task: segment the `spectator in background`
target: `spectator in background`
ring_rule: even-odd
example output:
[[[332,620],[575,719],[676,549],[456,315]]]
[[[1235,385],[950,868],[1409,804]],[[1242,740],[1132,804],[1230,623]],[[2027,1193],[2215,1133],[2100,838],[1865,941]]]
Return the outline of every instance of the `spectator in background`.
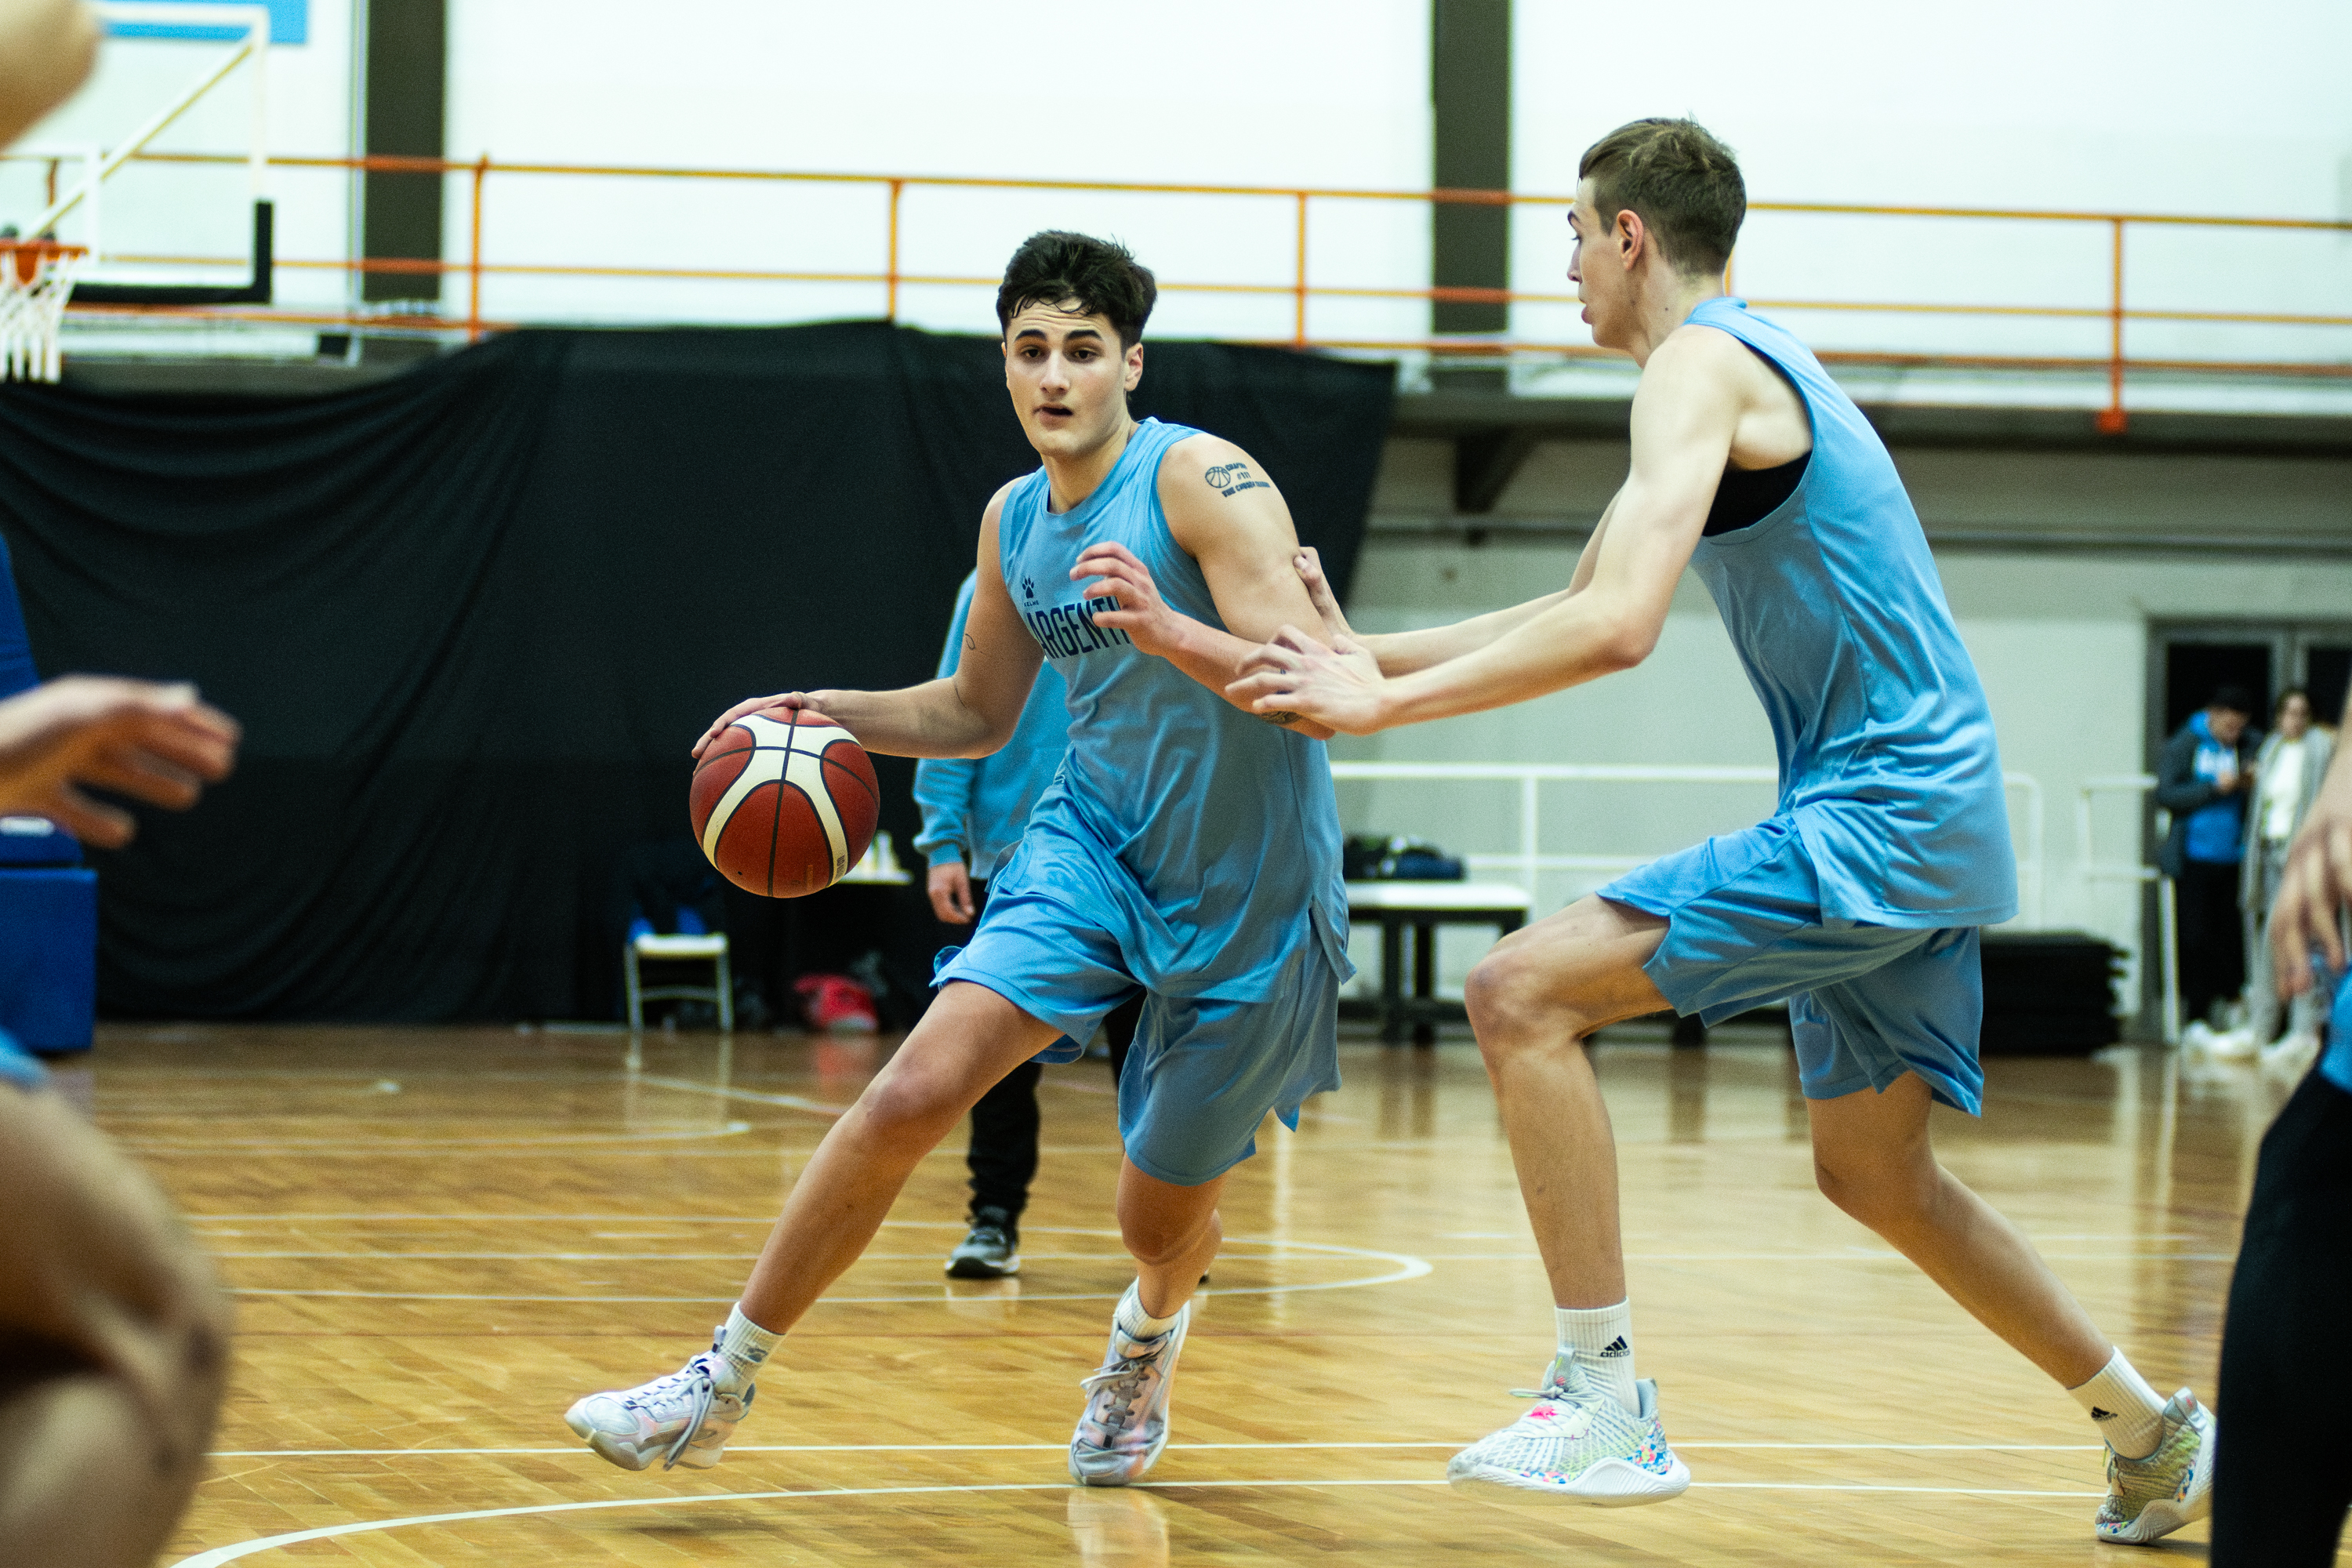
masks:
[[[2320,998],[2311,990],[2297,992],[2288,1007],[2288,1033],[2275,1045],[2282,1008],[2270,959],[2267,916],[2279,893],[2289,848],[2318,792],[2332,756],[2332,738],[2314,726],[2310,695],[2302,688],[2290,688],[2280,696],[2273,709],[2273,727],[2256,752],[2248,795],[2240,888],[2247,971],[2244,1022],[2236,1029],[2214,1036],[2209,1047],[2218,1056],[2242,1057],[2263,1053],[2265,1059],[2284,1066],[2305,1066],[2317,1052]]]
[[[2238,899],[2245,827],[2243,806],[2257,736],[2249,731],[2254,700],[2243,687],[2224,686],[2168,741],[2159,757],[2156,801],[2171,815],[2170,829],[2159,854],[2159,869],[2175,883],[2178,915],[2179,984],[2184,1015],[2190,1020],[2183,1043],[2207,1047],[2215,1038],[2207,1016],[2218,1000],[2238,995],[2245,979]]]
[[[917,763],[914,793],[924,821],[914,845],[929,858],[927,887],[931,904],[952,945],[966,942],[985,907],[987,880],[1019,841],[1032,807],[1058,770],[1067,745],[1066,687],[1049,659],[1041,668],[1012,738],[1000,752],[982,759],[922,759]],[[946,1272],[959,1279],[993,1279],[1018,1273],[1018,1225],[1038,1163],[1040,1062],[1025,1062],[992,1087],[973,1108],[968,1160],[972,1193],[967,1237],[949,1255]],[[940,679],[950,679],[959,665],[977,573],[962,583],[939,667]],[[1105,1019],[1116,1081],[1140,1016],[1140,991]]]

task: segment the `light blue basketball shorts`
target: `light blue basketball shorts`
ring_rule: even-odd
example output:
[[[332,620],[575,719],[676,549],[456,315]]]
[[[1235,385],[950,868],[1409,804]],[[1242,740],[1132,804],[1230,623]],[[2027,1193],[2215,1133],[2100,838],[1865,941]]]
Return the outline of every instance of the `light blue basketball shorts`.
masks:
[[[1317,943],[1308,942],[1286,956],[1271,997],[1255,1003],[1186,998],[1149,992],[1118,1086],[1119,1124],[1127,1158],[1149,1175],[1176,1186],[1208,1183],[1255,1152],[1255,1133],[1270,1109],[1295,1131],[1303,1100],[1339,1088],[1336,1032],[1339,979]],[[1115,938],[1046,893],[992,889],[979,927],[966,946],[941,952],[933,983],[962,981],[984,986],[1066,1037],[1039,1059],[1074,1060],[1104,1016],[1143,988],[1132,974]]]
[[[1656,861],[1598,889],[1599,896],[1669,920],[1664,941],[1643,968],[1675,1011],[1712,1024],[1755,1007],[1787,1000],[1803,1095],[1810,1100],[1833,1100],[1866,1089],[1883,1090],[1906,1072],[1917,1073],[1938,1100],[1977,1115],[1981,1105],[1982,1074],[1977,1055],[1984,1009],[1978,928],[1898,928],[1824,917],[1814,866],[1795,826],[1778,817]]]
[[[2323,1076],[2347,1093],[2352,1093],[2352,970],[2339,981],[2325,973],[2324,965],[2314,963],[2315,984],[2335,986],[2327,1047],[2317,1067]]]

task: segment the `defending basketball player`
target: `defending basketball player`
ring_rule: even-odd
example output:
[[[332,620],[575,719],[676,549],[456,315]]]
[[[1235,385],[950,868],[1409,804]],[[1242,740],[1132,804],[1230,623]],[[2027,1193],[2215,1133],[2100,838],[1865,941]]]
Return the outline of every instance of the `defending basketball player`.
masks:
[[[1119,1229],[1137,1265],[1068,1451],[1074,1480],[1119,1486],[1143,1474],[1169,1440],[1169,1394],[1194,1289],[1218,1249],[1217,1195],[1269,1110],[1295,1126],[1300,1101],[1337,1085],[1336,1003],[1348,965],[1339,829],[1320,727],[1223,697],[1259,642],[1314,609],[1292,563],[1299,546],[1279,491],[1246,453],[1212,435],[1131,416],[1126,398],[1143,375],[1141,332],[1156,291],[1150,274],[1117,245],[1050,231],[1034,237],[1014,255],[998,298],[1008,388],[1041,468],[997,492],[982,518],[975,590],[955,675],[903,690],[789,693],[740,703],[711,729],[761,710],[821,714],[878,752],[922,757],[987,756],[1011,737],[1044,658],[1066,683],[1070,750],[1013,853],[996,870],[987,908],[970,942],[940,964],[939,998],[892,1059],[828,1134],[799,1178],[729,1323],[679,1373],[576,1403],[566,1420],[599,1454],[625,1468],[715,1464],[776,1342],[866,1247],[909,1173],[992,1085],[1034,1057],[1069,1059],[1106,1016],[1140,990],[1145,1006],[1120,1082]]]
[[[1571,270],[1597,343],[1628,352],[1643,369],[1632,412],[1632,466],[1563,592],[1448,627],[1353,639],[1307,557],[1328,642],[1286,627],[1232,693],[1354,734],[1517,702],[1640,664],[1655,643],[1685,565],[1706,584],[1776,731],[1782,799],[1771,819],[1648,866],[1503,941],[1471,973],[1466,997],[1559,1309],[1559,1351],[1530,1412],[1453,1460],[1454,1479],[1614,1505],[1667,1499],[1689,1483],[1658,1422],[1654,1384],[1636,1380],[1610,1123],[1581,1042],[1606,1024],[1669,1008],[1713,1021],[1787,998],[1821,1188],[2083,1403],[2109,1446],[2109,1493],[2095,1521],[2102,1540],[2146,1543],[2204,1513],[2211,1475],[2212,1420],[2187,1390],[2162,1401],[2096,1328],[2021,1234],[1937,1163],[1928,1141],[1930,1102],[1979,1110],[1979,927],[2015,913],[2014,865],[1991,718],[1915,513],[1883,444],[1799,340],[1723,294],[1722,272],[1746,208],[1731,153],[1691,121],[1625,125],[1584,153],[1574,205]]]

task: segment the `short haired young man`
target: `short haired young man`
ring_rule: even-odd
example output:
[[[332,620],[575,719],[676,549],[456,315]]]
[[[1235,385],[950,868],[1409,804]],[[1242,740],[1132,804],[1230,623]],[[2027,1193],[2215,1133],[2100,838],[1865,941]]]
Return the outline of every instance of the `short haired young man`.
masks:
[[[1685,564],[1706,583],[1776,731],[1782,785],[1775,816],[1633,873],[1501,942],[1471,974],[1467,997],[1559,1311],[1559,1352],[1528,1415],[1455,1458],[1454,1479],[1609,1504],[1671,1498],[1689,1484],[1657,1421],[1654,1384],[1635,1382],[1610,1126],[1581,1041],[1603,1025],[1666,1008],[1715,1020],[1787,997],[1822,1188],[2084,1403],[2110,1446],[2110,1493],[2095,1521],[2102,1539],[2145,1542],[2202,1513],[2210,1483],[2211,1420],[2187,1391],[2162,1402],[2098,1331],[2020,1232],[1937,1163],[1927,1139],[1931,1100],[1978,1110],[1979,928],[2014,912],[2014,868],[1990,714],[1889,455],[1857,409],[1795,337],[1723,295],[1720,279],[1746,206],[1732,153],[1690,121],[1652,120],[1623,126],[1585,153],[1572,213],[1575,279],[1597,343],[1628,351],[1643,368],[1632,415],[1632,468],[1563,592],[1453,626],[1326,645],[1289,629],[1233,693],[1356,733],[1518,701],[1639,664],[1654,645]],[[1344,625],[1318,583],[1323,624]]]
[[[713,729],[757,710],[828,718],[884,754],[985,756],[1010,738],[1044,658],[1067,683],[1070,749],[1011,857],[995,869],[987,909],[969,943],[940,967],[940,996],[892,1059],[828,1134],[795,1184],[736,1310],[709,1352],[639,1389],[583,1398],[566,1419],[600,1454],[623,1467],[715,1464],[774,1342],[866,1247],[909,1173],[993,1083],[1042,1051],[1072,1054],[1103,1017],[1140,989],[1146,1001],[1118,1089],[1124,1160],[1117,1205],[1123,1238],[1138,1264],[1070,1447],[1070,1474],[1084,1485],[1121,1485],[1144,1473],[1168,1440],[1168,1395],[1192,1293],[1219,1246],[1216,1197],[1268,1110],[1294,1124],[1302,1100],[1336,1086],[1336,991],[1348,973],[1339,834],[1320,727],[1229,701],[1223,694],[1261,640],[1314,610],[1293,563],[1299,545],[1279,491],[1245,452],[1211,435],[1130,416],[1126,397],[1143,375],[1142,330],[1154,300],[1152,276],[1116,244],[1047,231],[1016,251],[998,296],[1007,384],[1041,468],[999,490],[982,518],[975,591],[955,676],[903,690],[791,693],[739,703]]]

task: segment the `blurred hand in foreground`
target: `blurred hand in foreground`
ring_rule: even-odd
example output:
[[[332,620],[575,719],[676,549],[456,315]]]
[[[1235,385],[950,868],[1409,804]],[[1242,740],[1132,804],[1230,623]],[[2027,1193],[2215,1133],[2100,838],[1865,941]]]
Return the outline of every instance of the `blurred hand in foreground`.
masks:
[[[129,814],[84,795],[82,786],[100,788],[173,809],[184,809],[197,800],[203,785],[228,776],[242,731],[234,719],[201,701],[193,685],[68,675],[0,701],[0,812],[47,816],[86,842],[110,848],[129,842],[136,827]]]

